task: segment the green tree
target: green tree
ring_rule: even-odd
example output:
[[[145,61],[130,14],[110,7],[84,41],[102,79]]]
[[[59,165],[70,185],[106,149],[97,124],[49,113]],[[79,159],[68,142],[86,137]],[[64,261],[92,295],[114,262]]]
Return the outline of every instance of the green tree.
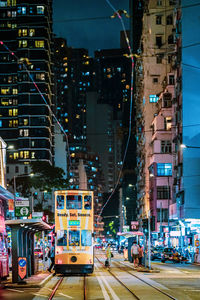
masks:
[[[32,186],[36,189],[40,189],[42,191],[46,190],[50,192],[55,189],[64,189],[68,188],[68,180],[64,178],[65,173],[64,172],[62,168],[51,166],[48,162],[44,162],[36,161],[37,162],[32,162],[30,166],[31,166],[32,172],[34,175],[31,179]]]

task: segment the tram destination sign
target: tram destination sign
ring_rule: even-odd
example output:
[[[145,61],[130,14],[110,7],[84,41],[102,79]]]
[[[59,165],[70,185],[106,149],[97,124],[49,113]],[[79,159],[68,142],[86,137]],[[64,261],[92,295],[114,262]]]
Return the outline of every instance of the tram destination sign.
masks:
[[[30,208],[29,199],[27,198],[17,198],[15,201],[15,216],[18,217],[28,217],[30,214]]]

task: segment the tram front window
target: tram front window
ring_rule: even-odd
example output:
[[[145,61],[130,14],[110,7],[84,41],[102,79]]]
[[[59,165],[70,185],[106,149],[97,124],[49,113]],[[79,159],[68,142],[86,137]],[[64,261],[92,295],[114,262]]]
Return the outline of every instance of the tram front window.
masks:
[[[82,246],[91,246],[92,244],[92,234],[91,230],[82,230],[81,233],[81,242]]]
[[[85,196],[84,197],[84,209],[90,210],[91,208],[91,204],[92,200],[91,196],[87,195]]]
[[[80,195],[67,195],[66,204],[66,208],[69,209],[82,209],[82,196]]]
[[[57,246],[67,246],[67,230],[58,230],[57,233]]]
[[[72,230],[73,231],[69,231],[69,246],[79,246],[80,244],[80,231],[76,231]]]
[[[62,195],[58,195],[57,198],[57,209],[64,209],[64,196]]]

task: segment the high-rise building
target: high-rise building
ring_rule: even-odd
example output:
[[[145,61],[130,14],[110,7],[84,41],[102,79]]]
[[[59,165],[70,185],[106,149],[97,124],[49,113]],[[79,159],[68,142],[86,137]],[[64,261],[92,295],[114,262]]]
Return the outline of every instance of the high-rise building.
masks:
[[[176,43],[176,49],[177,55],[174,61],[174,65],[176,69],[175,86],[176,100],[174,104],[175,111],[174,116],[175,126],[174,139],[176,156],[175,157],[175,173],[176,177],[174,183],[174,195],[176,202],[174,205],[174,212],[177,208],[176,218],[181,220],[182,228],[189,239],[184,239],[183,243],[190,240],[190,244],[194,245],[195,239],[199,239],[200,205],[199,197],[200,189],[199,181],[200,167],[200,126],[199,117],[200,113],[199,98],[199,68],[200,70],[199,53],[200,48],[199,41],[200,30],[199,25],[199,2],[194,0],[182,0],[180,5],[177,10],[176,15],[176,29],[175,33]]]
[[[27,174],[30,172],[29,167],[30,162],[37,160],[46,161],[52,164],[53,160],[53,125],[51,109],[53,102],[53,89],[54,85],[52,69],[52,0],[31,1],[33,0],[3,1],[0,2],[0,34],[1,38],[0,49],[0,62],[1,66],[0,75],[0,134],[8,145],[14,144],[14,149],[8,151],[7,160],[7,177],[12,178],[14,174]]]
[[[138,219],[143,220],[141,219],[147,216],[147,211],[151,209],[150,196],[151,191],[150,186],[149,167],[151,166],[152,148],[152,122],[157,112],[157,104],[160,94],[164,92],[171,78],[168,74],[173,71],[171,63],[175,48],[174,41],[174,26],[173,17],[174,1],[157,1],[149,0],[144,2],[144,11],[142,37],[141,46],[138,52],[140,56],[137,60],[136,67],[136,90],[135,97],[137,130],[136,128],[137,150],[137,160],[138,178],[137,182],[138,196]],[[162,165],[155,164],[158,172],[158,166],[163,170],[159,170],[164,176],[168,176],[164,169],[168,166],[169,161],[162,161]],[[166,126],[171,127],[172,121],[171,111],[169,115],[165,115]],[[170,167],[172,172],[172,164],[170,161]]]

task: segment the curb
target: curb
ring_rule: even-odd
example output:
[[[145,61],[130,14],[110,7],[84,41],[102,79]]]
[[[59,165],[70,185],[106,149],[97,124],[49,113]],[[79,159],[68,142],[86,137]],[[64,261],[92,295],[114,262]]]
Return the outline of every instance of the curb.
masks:
[[[150,273],[160,273],[160,270],[153,270],[143,269],[139,270],[138,268],[137,272]]]
[[[3,287],[4,289],[9,288],[41,288],[49,281],[50,281],[53,276],[53,274],[49,274],[46,278],[43,279],[40,283],[30,284],[26,282],[22,283],[3,283]]]

